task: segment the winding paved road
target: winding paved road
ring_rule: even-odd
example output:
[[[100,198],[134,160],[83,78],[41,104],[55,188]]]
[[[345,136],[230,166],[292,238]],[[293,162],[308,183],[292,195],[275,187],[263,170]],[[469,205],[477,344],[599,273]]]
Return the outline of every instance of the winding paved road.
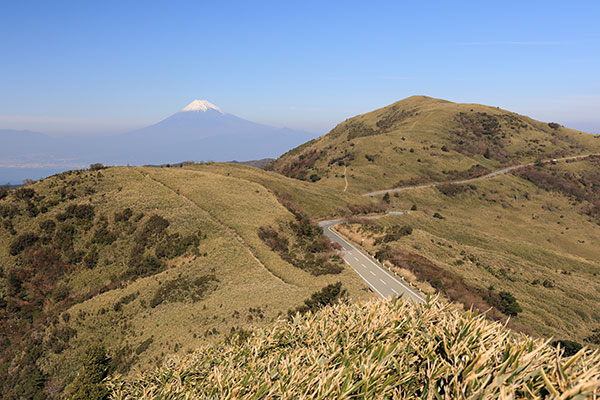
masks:
[[[321,221],[318,225],[323,228],[325,235],[334,242],[342,246],[341,255],[345,262],[352,267],[365,282],[379,295],[383,298],[388,298],[400,296],[411,301],[416,304],[424,302],[424,299],[414,290],[410,288],[408,284],[404,284],[372,259],[360,251],[354,246],[330,228],[343,221],[342,219]]]
[[[478,177],[459,181],[441,182],[432,183],[428,184],[389,189],[371,192],[362,195],[370,198],[371,197],[388,193],[419,189],[436,187],[437,186],[450,184],[452,185],[463,184],[490,178],[509,173],[515,170],[534,165],[536,163],[529,163],[509,167]],[[587,158],[591,156],[600,156],[600,153],[592,153],[586,155],[572,156],[548,160],[542,161],[544,163],[548,163]]]
[[[402,296],[416,304],[424,302],[423,297],[410,288],[409,285],[404,284],[383,268],[370,257],[363,253],[337,233],[330,228],[343,221],[342,219],[319,221],[319,226],[323,228],[325,235],[335,243],[338,243],[342,248],[342,257],[347,264],[351,266],[372,289],[383,298],[388,298],[396,296]],[[434,187],[445,184],[462,184],[490,178],[497,176],[506,174],[525,167],[534,165],[534,163],[529,163],[509,167],[478,177],[464,180],[447,182],[441,182],[376,191],[364,194],[362,195],[369,197],[380,195],[387,193]],[[592,156],[600,156],[600,153],[591,153],[591,154],[566,157],[542,161],[544,163],[549,163],[586,158]]]

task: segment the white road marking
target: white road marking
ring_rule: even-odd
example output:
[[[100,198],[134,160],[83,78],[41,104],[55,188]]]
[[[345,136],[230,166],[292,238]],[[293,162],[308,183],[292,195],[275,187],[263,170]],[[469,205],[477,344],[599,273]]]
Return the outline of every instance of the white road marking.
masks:
[[[384,285],[388,285],[387,284],[383,279],[379,279],[381,283],[383,283]]]
[[[393,277],[386,271],[380,267],[374,262],[365,256],[369,262],[382,271],[394,281],[399,285],[405,289],[410,293],[416,298],[422,302],[426,302],[422,297]],[[328,225],[327,230],[333,235],[349,246],[351,248],[358,252],[360,255],[364,255],[350,243],[338,234],[331,229],[333,225]],[[370,286],[374,288],[368,281]],[[376,290],[380,295],[382,294]],[[383,299],[386,297],[382,295]],[[370,272],[375,275],[371,270]]]
[[[383,298],[385,299],[386,297],[374,286],[357,270],[349,263],[345,260],[344,261],[350,266],[351,266],[360,277],[377,293]]]
[[[376,275],[372,270],[368,271],[374,276],[376,276]]]
[[[396,295],[400,295],[399,294],[395,289],[391,288],[391,289]]]
[[[365,268],[367,268],[366,265],[361,263],[361,265]]]

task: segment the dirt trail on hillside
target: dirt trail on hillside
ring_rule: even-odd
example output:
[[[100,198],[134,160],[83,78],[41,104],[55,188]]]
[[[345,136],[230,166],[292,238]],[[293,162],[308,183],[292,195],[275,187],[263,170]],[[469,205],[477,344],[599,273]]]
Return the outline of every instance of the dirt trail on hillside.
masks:
[[[347,170],[347,168],[345,164],[344,167],[344,174],[345,186],[343,191],[346,192],[348,187],[348,182],[346,174]]]
[[[178,192],[177,190],[170,187],[153,177],[140,171],[141,175],[150,179],[183,199],[195,207],[206,217],[214,223],[222,227],[232,234],[236,239],[249,253],[253,259],[271,275],[271,276],[285,284],[292,286],[296,286],[277,275],[266,266],[258,257],[255,253],[253,248],[249,245],[237,231],[230,226],[226,224],[186,196]]]
[[[436,187],[442,185],[454,185],[463,184],[486,179],[501,175],[503,175],[519,169],[534,165],[536,163],[529,163],[525,164],[517,165],[498,170],[493,172],[479,177],[456,181],[438,182],[428,184],[402,187],[377,191],[362,194],[366,197],[371,197],[388,193]],[[554,162],[559,162],[571,160],[579,160],[594,156],[600,156],[600,153],[591,153],[591,154],[572,156],[542,161],[542,163],[546,164]]]

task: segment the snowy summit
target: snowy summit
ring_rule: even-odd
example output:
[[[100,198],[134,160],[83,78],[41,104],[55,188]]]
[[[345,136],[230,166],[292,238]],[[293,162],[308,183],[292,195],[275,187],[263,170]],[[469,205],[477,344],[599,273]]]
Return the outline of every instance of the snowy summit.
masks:
[[[183,107],[182,112],[193,111],[200,111],[205,112],[211,109],[215,110],[221,113],[221,115],[225,113],[218,107],[206,100],[195,100],[190,103],[184,108]]]

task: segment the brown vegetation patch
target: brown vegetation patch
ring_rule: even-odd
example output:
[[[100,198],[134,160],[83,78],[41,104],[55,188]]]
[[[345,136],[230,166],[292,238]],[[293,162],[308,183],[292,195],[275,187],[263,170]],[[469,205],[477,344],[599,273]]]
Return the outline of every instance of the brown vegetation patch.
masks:
[[[506,136],[502,130],[502,126],[499,119],[495,116],[484,112],[470,113],[460,112],[454,117],[458,127],[452,131],[453,136],[454,150],[462,154],[469,156],[483,155],[485,158],[497,160],[503,164],[507,164],[511,161],[512,157],[504,148],[502,141]]]
[[[442,268],[437,266],[425,257],[402,250],[387,246],[377,252],[376,257],[379,259],[390,261],[394,266],[410,270],[417,278],[428,282],[435,288],[446,295],[452,300],[461,303],[467,308],[473,308],[481,312],[485,312],[488,317],[494,320],[503,320],[507,319],[486,299],[487,294],[485,290],[468,284],[459,276]]]
[[[323,153],[322,151],[309,150],[292,159],[292,160],[280,167],[276,167],[276,171],[291,178],[302,180],[306,180],[308,179],[307,175],[309,170],[313,168]]]

